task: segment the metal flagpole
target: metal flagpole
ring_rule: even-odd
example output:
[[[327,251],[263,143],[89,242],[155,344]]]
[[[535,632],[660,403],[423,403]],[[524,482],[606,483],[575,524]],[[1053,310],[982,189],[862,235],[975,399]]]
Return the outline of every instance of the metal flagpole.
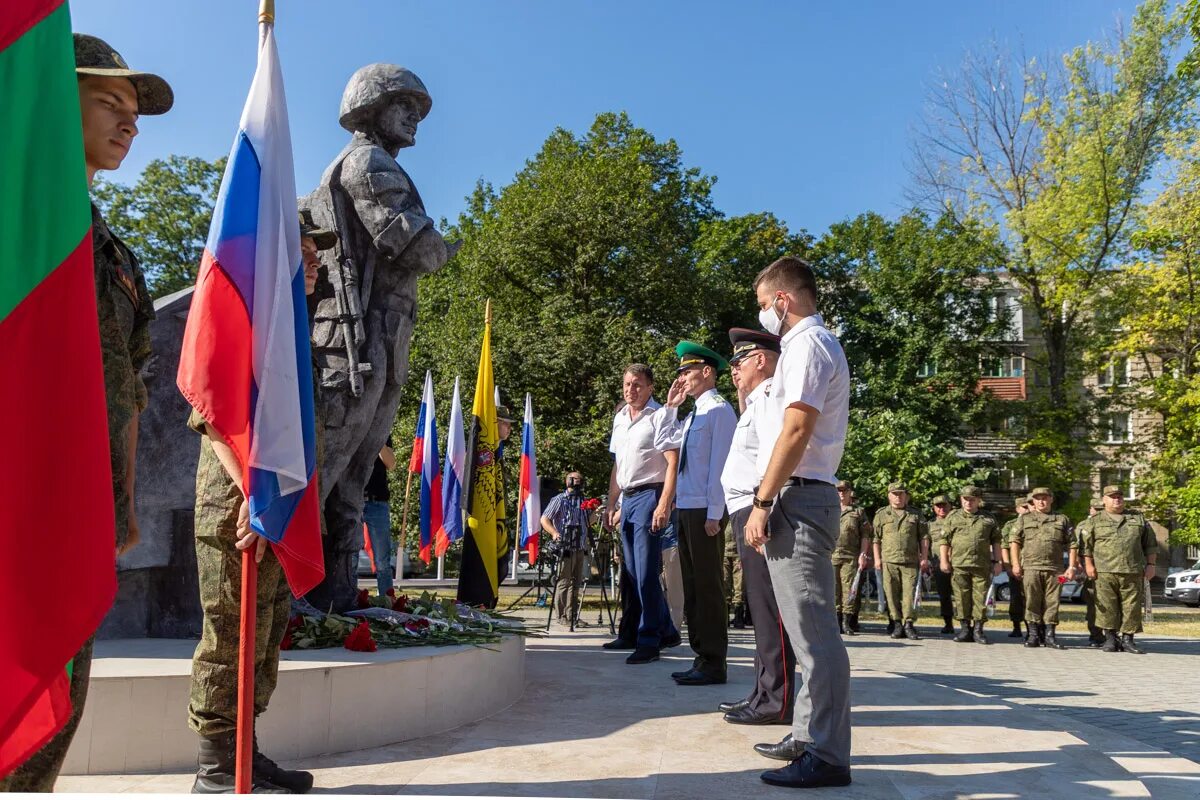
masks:
[[[240,631],[238,673],[238,694],[236,728],[235,773],[235,791],[239,794],[249,794],[252,790],[252,769],[255,715],[254,710],[254,666],[256,646],[257,580],[258,564],[255,557],[256,546],[242,551],[242,575],[240,605]],[[260,0],[258,19],[261,47],[267,31],[274,24],[275,6],[274,0]]]
[[[399,578],[402,580],[403,576],[403,560],[407,545],[407,523],[409,511],[410,493],[413,472],[406,467],[408,474],[404,496],[404,500],[401,524],[401,530],[399,551],[397,555],[398,569]],[[411,452],[408,464],[411,465]]]

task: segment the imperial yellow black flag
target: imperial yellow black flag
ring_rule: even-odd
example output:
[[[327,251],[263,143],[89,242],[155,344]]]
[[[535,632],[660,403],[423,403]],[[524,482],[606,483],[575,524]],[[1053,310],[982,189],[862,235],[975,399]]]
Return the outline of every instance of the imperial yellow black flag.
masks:
[[[499,440],[494,378],[490,347],[491,305],[489,299],[485,313],[485,324],[473,406],[473,416],[467,450],[469,460],[464,484],[467,488],[466,508],[468,523],[464,538],[458,593],[459,601],[473,606],[494,607],[498,599],[499,565],[496,554],[500,540],[506,536],[503,497],[503,481],[499,457]]]

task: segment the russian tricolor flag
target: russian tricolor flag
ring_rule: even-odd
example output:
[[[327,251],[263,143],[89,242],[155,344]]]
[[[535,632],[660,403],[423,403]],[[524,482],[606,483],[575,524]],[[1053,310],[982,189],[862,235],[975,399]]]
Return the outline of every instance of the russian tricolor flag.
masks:
[[[542,512],[541,508],[539,478],[537,472],[534,441],[534,426],[531,395],[526,393],[522,440],[522,453],[520,463],[519,498],[520,518],[520,546],[528,549],[529,564],[536,564],[539,552],[539,540]]]
[[[439,467],[438,440],[436,428],[436,419],[431,372],[427,371],[420,414],[423,424],[418,440],[421,445],[420,520],[420,556],[425,564],[430,564],[434,533],[442,528],[443,519],[442,508],[442,483]]]
[[[442,524],[435,534],[435,553],[439,558],[446,553],[450,543],[463,537],[462,495],[466,453],[463,417],[459,387],[459,380],[456,376],[448,432],[447,452],[441,481],[442,499]]]
[[[293,593],[300,597],[320,582],[324,575],[317,486],[313,379],[288,114],[273,26],[263,24],[257,67],[221,184],[184,335],[177,384],[188,401],[232,449],[242,470],[242,490],[249,499],[251,528],[272,542]]]

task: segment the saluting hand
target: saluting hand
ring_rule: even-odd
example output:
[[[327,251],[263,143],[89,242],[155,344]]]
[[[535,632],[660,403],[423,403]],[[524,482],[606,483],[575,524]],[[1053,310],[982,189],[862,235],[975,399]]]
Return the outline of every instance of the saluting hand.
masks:
[[[681,377],[675,380],[669,389],[665,405],[670,408],[677,408],[683,403],[687,396],[685,379]]]

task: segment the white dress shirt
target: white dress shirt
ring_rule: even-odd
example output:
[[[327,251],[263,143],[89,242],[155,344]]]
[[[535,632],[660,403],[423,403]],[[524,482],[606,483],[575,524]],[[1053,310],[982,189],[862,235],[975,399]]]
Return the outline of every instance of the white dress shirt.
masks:
[[[783,336],[781,342],[782,351],[777,366],[771,391],[759,420],[760,447],[757,460],[759,478],[764,476],[782,428],[785,409],[795,403],[803,403],[819,413],[810,441],[792,475],[834,484],[844,449],[849,407],[849,368],[842,348],[836,337],[826,328],[820,315],[814,314],[803,319]]]
[[[664,407],[664,418],[655,443],[660,450],[680,449],[680,467],[676,490],[676,506],[680,509],[706,509],[707,519],[719,520],[724,516],[725,499],[721,481],[722,472],[732,442],[737,416],[730,405],[714,388],[696,398],[694,410],[682,424],[677,419],[677,408]]]
[[[726,507],[731,514],[752,504],[754,492],[759,483],[757,460],[759,445],[757,418],[766,404],[760,401],[766,398],[773,380],[768,377],[746,396],[745,403],[746,407],[737,422],[730,451],[721,475]]]
[[[664,410],[658,402],[651,398],[635,421],[631,417],[631,408],[627,404],[617,412],[614,418],[609,448],[615,458],[617,485],[622,490],[647,484],[665,482],[667,471],[667,462],[661,451],[655,447],[655,438],[662,423]]]

